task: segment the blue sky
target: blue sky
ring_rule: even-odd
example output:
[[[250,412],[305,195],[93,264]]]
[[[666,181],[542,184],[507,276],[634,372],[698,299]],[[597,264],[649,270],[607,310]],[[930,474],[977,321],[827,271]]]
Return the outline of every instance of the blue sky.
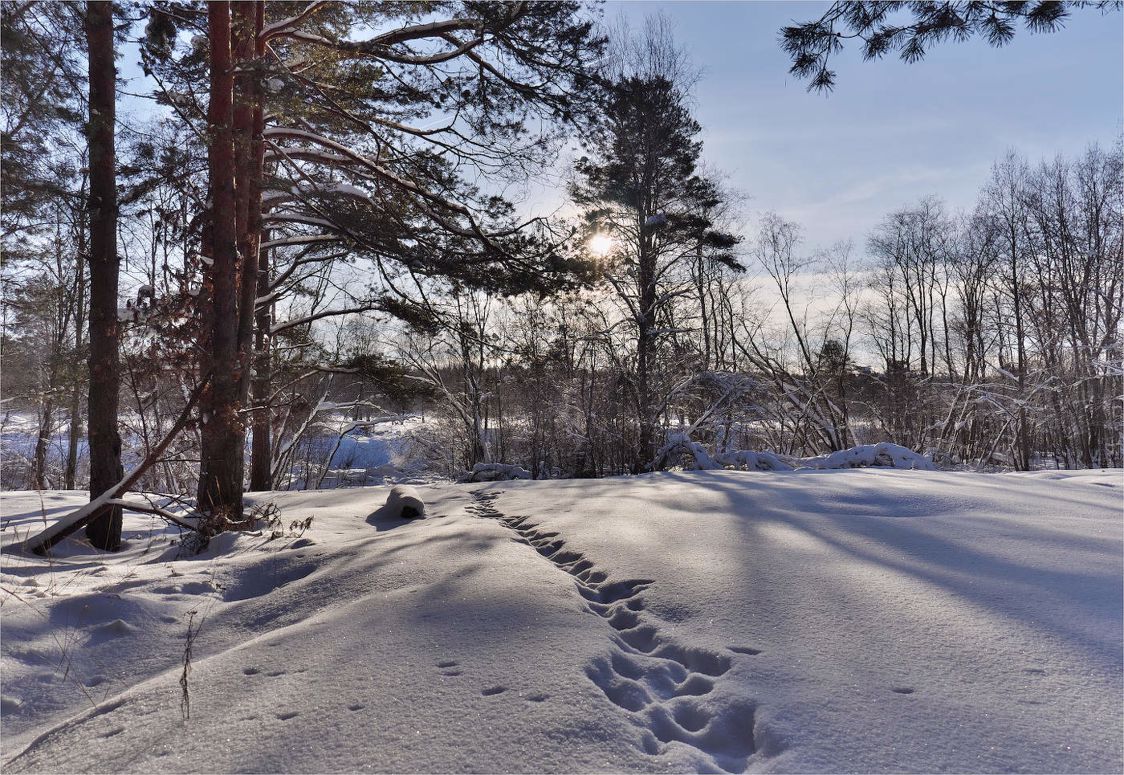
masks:
[[[803,224],[809,247],[852,237],[861,249],[870,230],[887,212],[934,193],[955,209],[970,206],[993,161],[1012,147],[1035,162],[1045,156],[1076,154],[1094,140],[1111,147],[1124,119],[1124,36],[1121,12],[1074,11],[1061,32],[1035,35],[1020,27],[1012,43],[998,50],[981,41],[936,45],[923,61],[909,66],[895,57],[864,63],[855,46],[834,60],[838,87],[828,96],[806,92],[804,83],[788,75],[789,60],[778,44],[779,29],[790,22],[816,19],[829,4],[808,2],[607,2],[604,7],[608,22],[622,14],[637,29],[647,14],[662,12],[670,19],[677,39],[704,73],[696,91],[696,115],[704,128],[704,157],[710,167],[727,174],[730,185],[747,195],[746,218],[767,209]]]

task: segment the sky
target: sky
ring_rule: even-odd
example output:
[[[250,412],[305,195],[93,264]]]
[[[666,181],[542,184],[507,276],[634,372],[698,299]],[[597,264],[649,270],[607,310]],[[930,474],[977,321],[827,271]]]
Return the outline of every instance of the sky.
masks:
[[[1020,25],[1013,41],[999,50],[980,40],[934,45],[922,61],[909,66],[893,56],[865,63],[854,44],[832,60],[838,76],[836,89],[829,94],[808,93],[805,82],[788,74],[789,59],[779,44],[779,31],[784,25],[817,19],[831,4],[824,2],[681,0],[674,2],[607,0],[603,6],[605,22],[612,27],[621,17],[634,29],[642,29],[646,16],[662,13],[669,19],[676,38],[703,76],[695,88],[695,115],[703,127],[704,163],[744,198],[742,228],[750,233],[760,213],[771,210],[802,225],[808,251],[850,238],[861,252],[870,230],[889,213],[931,194],[942,198],[952,211],[970,208],[994,161],[1013,148],[1034,162],[1061,153],[1072,157],[1094,141],[1111,147],[1124,125],[1124,13],[1074,10],[1060,32],[1035,35]],[[562,153],[555,171],[506,193],[520,199],[523,215],[566,214],[564,185],[573,153]],[[123,76],[140,80],[132,47],[121,61]]]
[[[648,15],[663,14],[701,75],[694,94],[694,114],[703,127],[703,163],[743,197],[740,229],[750,236],[761,213],[772,210],[802,226],[805,254],[851,239],[861,263],[868,234],[889,213],[935,194],[953,211],[970,209],[994,162],[1012,148],[1033,162],[1060,154],[1073,157],[1094,141],[1111,148],[1124,125],[1124,13],[1074,9],[1060,32],[1035,35],[1020,25],[1012,42],[997,50],[981,40],[933,45],[921,63],[905,64],[892,54],[882,60],[865,62],[854,44],[832,59],[838,85],[830,94],[808,93],[805,82],[788,74],[790,60],[778,43],[784,25],[816,19],[831,5],[827,2],[606,0],[603,20],[612,28],[621,18],[638,31]],[[502,186],[524,216],[574,213],[566,204],[565,185],[573,152],[561,152],[556,168],[521,186]],[[144,91],[133,47],[121,58],[122,71],[133,89]],[[152,111],[151,104],[126,99],[126,110]]]
[[[748,228],[762,211],[772,210],[802,225],[809,249],[852,238],[860,250],[871,228],[890,212],[931,194],[942,198],[953,210],[970,207],[993,162],[1012,147],[1034,162],[1059,153],[1072,157],[1094,141],[1111,147],[1124,120],[1124,35],[1121,11],[1075,10],[1060,32],[1034,35],[1020,26],[1012,42],[999,50],[979,41],[935,45],[923,61],[909,66],[895,57],[865,63],[854,45],[833,60],[838,84],[830,95],[806,92],[805,83],[788,74],[789,60],[778,44],[779,30],[788,23],[817,19],[830,4],[814,2],[625,2],[612,0],[604,5],[607,22],[623,15],[634,29],[642,27],[646,14],[662,13],[668,17],[677,39],[703,73],[696,90],[696,117],[703,126],[704,158],[708,166],[725,174],[729,185],[748,197],[744,210]]]

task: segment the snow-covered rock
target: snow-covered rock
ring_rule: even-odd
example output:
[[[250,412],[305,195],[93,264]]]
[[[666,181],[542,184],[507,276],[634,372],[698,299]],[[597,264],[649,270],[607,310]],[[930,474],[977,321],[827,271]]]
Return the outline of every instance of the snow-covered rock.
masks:
[[[388,516],[402,518],[419,518],[425,516],[425,504],[419,492],[413,487],[406,485],[396,485],[391,489],[385,505]]]

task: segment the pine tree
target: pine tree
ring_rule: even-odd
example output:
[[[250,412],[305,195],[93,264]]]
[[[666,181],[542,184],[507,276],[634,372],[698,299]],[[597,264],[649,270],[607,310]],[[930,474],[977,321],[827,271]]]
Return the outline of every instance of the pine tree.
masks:
[[[729,265],[737,266],[730,251],[739,240],[716,229],[713,216],[723,200],[717,186],[698,172],[701,127],[690,113],[685,79],[673,63],[674,53],[665,28],[649,28],[642,65],[607,86],[604,103],[604,120],[585,142],[590,154],[575,164],[577,177],[570,189],[575,202],[584,208],[589,232],[612,239],[606,278],[624,307],[624,315],[632,328],[635,351],[630,387],[636,414],[637,436],[632,470],[645,470],[651,463],[657,446],[656,430],[676,374],[670,363],[661,362],[661,349],[676,329],[670,301],[679,294],[690,264],[704,251]]]
[[[88,134],[90,169],[90,289],[89,320],[90,366],[88,435],[90,455],[90,493],[93,500],[124,478],[121,460],[121,440],[118,429],[118,410],[120,382],[118,300],[119,258],[117,252],[117,202],[114,130],[115,125],[116,71],[114,59],[113,4],[91,0],[86,5],[86,23],[90,85]],[[116,550],[120,544],[122,520],[121,509],[113,506],[87,525],[86,534],[93,545],[101,549]]]
[[[880,2],[866,2],[862,0],[836,0],[817,20],[786,26],[781,31],[782,46],[792,59],[790,73],[809,80],[808,90],[829,91],[834,87],[836,74],[829,66],[831,57],[843,51],[845,40],[858,38],[862,43],[862,58],[872,61],[894,51],[908,64],[924,58],[930,46],[948,41],[963,42],[978,36],[997,48],[1012,41],[1019,23],[1033,33],[1054,32],[1063,28],[1072,8],[1094,8],[1104,14],[1121,8],[1121,0],[1037,0],[1010,2],[989,0],[929,2],[918,0],[884,0]]]
[[[530,119],[572,121],[599,45],[579,3],[488,3],[360,4],[312,2],[281,19],[264,19],[262,3],[208,4],[208,61],[203,68],[188,55],[176,77],[195,82],[210,68],[207,136],[212,179],[204,309],[210,385],[203,402],[203,460],[199,490],[201,509],[239,518],[245,425],[244,410],[252,387],[254,426],[263,436],[252,444],[251,484],[267,486],[270,339],[277,333],[307,331],[315,320],[370,309],[409,316],[417,307],[396,282],[422,279],[509,291],[528,290],[566,281],[571,268],[534,224],[519,224],[510,203],[468,182],[480,172],[499,175],[512,166],[520,172],[549,160],[549,147]],[[339,305],[273,322],[269,313],[308,273],[270,275],[280,249],[302,245],[304,267],[318,260],[317,249],[342,244],[372,265],[370,289],[345,283]],[[176,25],[199,17],[191,4],[160,3],[150,25],[148,66],[163,75],[171,68],[157,50],[175,46]],[[186,117],[202,107],[170,92],[167,98]],[[233,202],[234,251],[229,246],[228,200]],[[337,258],[323,250],[324,278]],[[427,118],[446,125],[425,128]],[[261,190],[270,192],[263,212]],[[261,56],[268,41],[272,56]]]
[[[57,198],[69,194],[71,180],[58,171],[59,145],[69,145],[70,135],[80,131],[85,117],[82,103],[86,74],[81,60],[84,46],[83,5],[25,0],[0,3],[0,55],[5,93],[0,105],[0,178],[4,200],[0,216],[8,259],[19,246],[8,238],[18,236],[25,238],[48,218],[41,217]]]

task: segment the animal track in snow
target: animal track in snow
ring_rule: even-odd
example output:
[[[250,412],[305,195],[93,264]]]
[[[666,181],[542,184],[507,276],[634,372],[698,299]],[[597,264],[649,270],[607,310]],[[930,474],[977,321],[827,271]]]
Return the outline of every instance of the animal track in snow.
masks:
[[[609,580],[609,573],[571,546],[555,531],[541,529],[526,516],[506,516],[492,505],[499,493],[474,492],[469,511],[480,517],[494,519],[515,532],[518,540],[571,576],[586,611],[606,621],[612,646],[608,657],[598,656],[585,669],[586,675],[612,702],[630,714],[632,721],[643,728],[642,751],[657,757],[672,743],[685,744],[703,754],[715,767],[727,772],[743,772],[756,748],[754,737],[754,704],[749,701],[728,705],[717,714],[704,699],[733,664],[729,655],[679,643],[659,625],[666,623],[646,608],[642,592],[655,582],[649,579]],[[728,647],[732,653],[755,655],[761,651],[747,647]]]
[[[454,660],[446,660],[438,660],[435,664],[442,676],[453,677],[462,675],[463,673],[462,669],[457,669],[458,662]]]

